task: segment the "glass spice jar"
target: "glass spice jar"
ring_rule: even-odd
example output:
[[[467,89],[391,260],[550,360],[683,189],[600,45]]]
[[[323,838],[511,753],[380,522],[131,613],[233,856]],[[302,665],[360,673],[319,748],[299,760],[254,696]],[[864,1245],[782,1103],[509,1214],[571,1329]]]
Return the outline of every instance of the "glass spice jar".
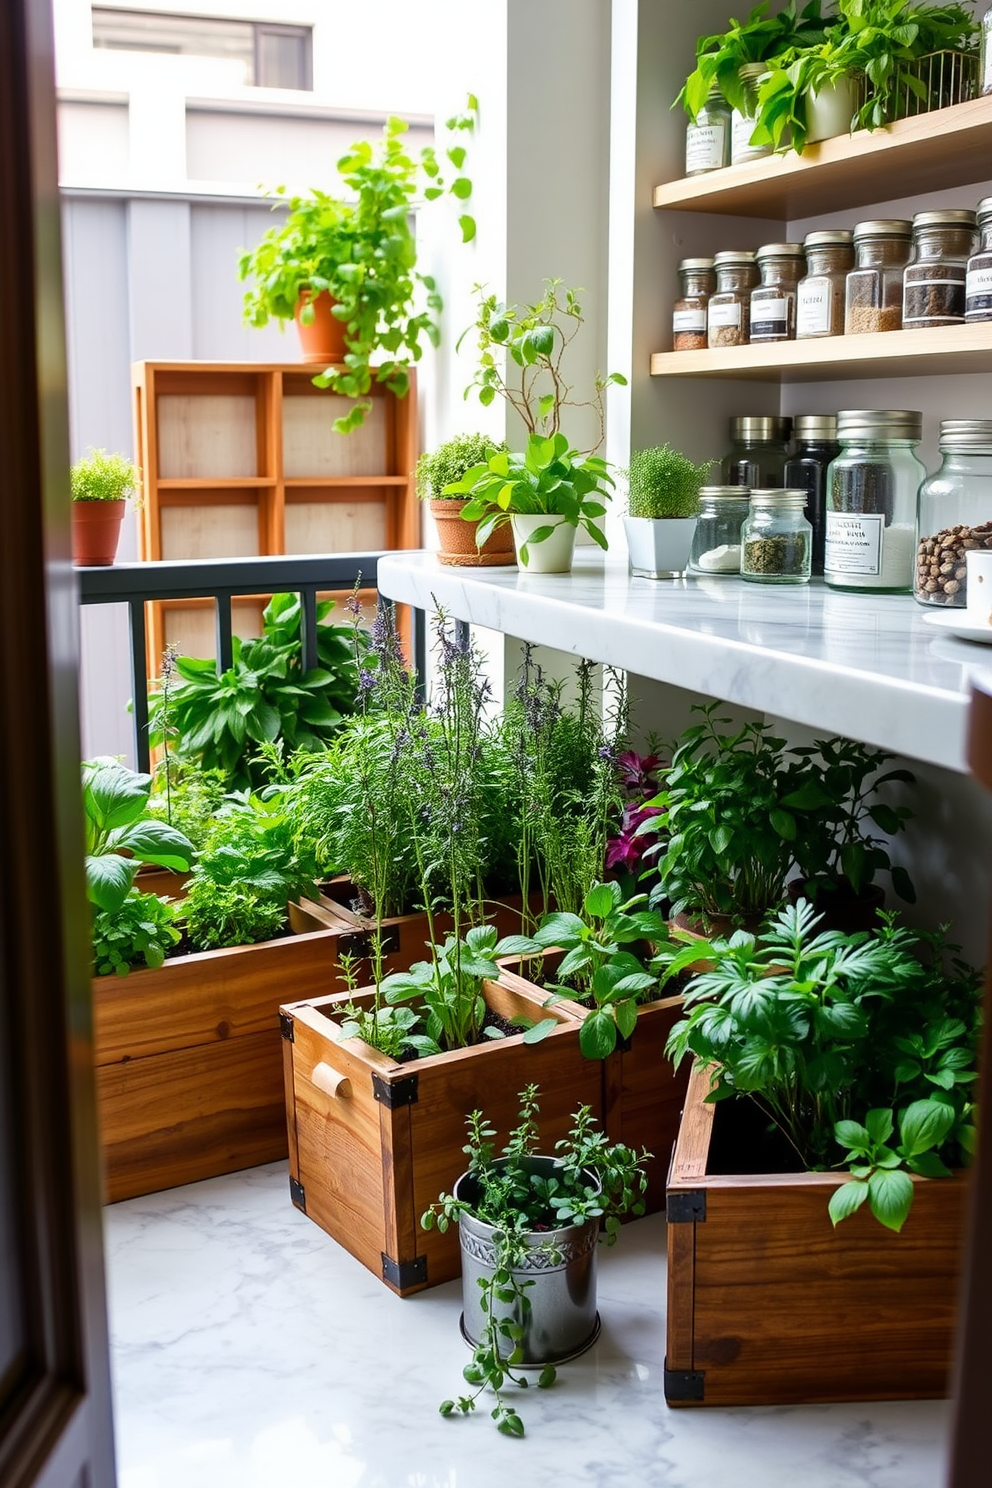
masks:
[[[838,412],[838,440],[842,449],[827,469],[825,575],[828,584],[838,588],[903,592],[912,589],[916,543],[916,498],[927,472],[914,451],[922,435],[922,414],[912,410],[852,410]]]
[[[740,571],[742,526],[749,513],[750,490],[735,485],[703,487],[699,493],[699,507],[689,561],[689,572],[708,575],[737,575]]]
[[[980,88],[983,96],[992,95],[992,5],[981,19],[980,70]]]
[[[806,495],[804,489],[753,489],[750,496],[750,511],[742,531],[741,577],[750,581],[778,584],[801,584],[809,581],[811,570],[812,529],[804,514]]]
[[[798,285],[796,300],[796,339],[804,339],[841,335],[844,331],[846,277],[854,263],[853,234],[850,230],[832,229],[807,234],[804,244],[808,272]]]
[[[992,321],[992,196],[979,202],[977,213],[977,222],[980,235],[980,243],[978,249],[968,261],[966,279],[966,305],[965,320],[969,323]]]
[[[799,415],[794,420],[795,451],[785,464],[784,483],[789,488],[804,488],[807,494],[805,513],[813,529],[811,566],[813,575],[822,575],[824,570],[826,480],[828,467],[841,450],[837,440],[837,419],[835,415]]]
[[[737,416],[730,419],[731,449],[721,462],[721,477],[724,485],[751,488],[782,487],[792,428],[792,419],[784,416]]]
[[[904,329],[929,328],[963,323],[965,318],[967,264],[975,245],[976,213],[969,209],[943,209],[918,213],[913,220],[914,261],[905,268],[902,317]]]
[[[727,166],[730,162],[731,110],[719,87],[713,87],[710,91],[704,104],[695,118],[689,122],[686,132],[685,172],[688,178]]]
[[[912,222],[900,219],[875,219],[856,224],[854,231],[855,267],[848,273],[846,283],[845,334],[880,332],[901,329],[903,274],[912,253]]]
[[[707,344],[707,309],[710,298],[716,287],[713,258],[690,258],[682,261],[677,268],[681,284],[681,296],[675,303],[673,311],[673,344],[676,351],[705,349]]]
[[[731,135],[731,164],[736,165],[772,154],[771,145],[751,145],[751,135],[755,129],[758,106],[758,85],[768,71],[768,64],[764,62],[744,63],[738,71],[743,88],[745,107],[741,110],[734,108],[732,112]]]
[[[762,283],[751,293],[749,338],[751,343],[784,341],[795,338],[796,316],[795,306],[797,286],[805,271],[806,263],[803,245],[798,243],[767,244],[757,250],[756,257]]]
[[[751,290],[757,285],[759,275],[753,252],[741,250],[717,252],[714,261],[717,286],[709,301],[707,339],[710,348],[745,345],[749,340]]]
[[[942,462],[940,469],[920,485],[917,522],[918,536],[914,596],[922,604],[964,609],[967,602],[967,574],[965,554],[973,549],[992,549],[992,420],[942,420],[939,440]]]

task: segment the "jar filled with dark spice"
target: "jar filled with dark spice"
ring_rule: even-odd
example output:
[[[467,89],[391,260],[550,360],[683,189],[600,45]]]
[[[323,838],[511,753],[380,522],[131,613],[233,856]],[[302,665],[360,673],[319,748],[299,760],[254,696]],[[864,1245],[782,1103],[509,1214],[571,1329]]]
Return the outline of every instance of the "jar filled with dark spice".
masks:
[[[719,87],[713,87],[695,119],[689,122],[686,133],[685,172],[688,178],[730,165],[731,110]]]
[[[804,242],[807,270],[797,289],[796,312],[796,339],[803,339],[841,335],[844,331],[846,277],[854,263],[853,232],[845,229],[832,229],[808,233]]]
[[[784,471],[792,429],[792,418],[781,416],[738,416],[730,419],[731,449],[721,462],[721,477],[724,485],[752,488],[782,487],[784,480]]]
[[[806,493],[803,489],[777,489],[751,490],[750,511],[742,532],[741,577],[750,581],[778,584],[800,584],[809,581],[811,569],[812,529],[804,514]]]
[[[713,258],[690,258],[682,261],[678,267],[681,289],[681,296],[675,303],[673,313],[673,344],[676,351],[705,349],[707,345],[707,309],[710,298],[716,286]]]
[[[977,251],[969,260],[966,279],[966,321],[970,323],[992,321],[992,197],[981,200],[978,206],[977,215],[980,243]]]
[[[919,213],[913,218],[914,261],[904,269],[903,327],[907,329],[935,327],[963,323],[965,318],[967,263],[975,245],[976,213],[969,209],[943,209]]]
[[[699,507],[690,555],[689,571],[696,574],[715,575],[738,575],[740,570],[742,526],[749,513],[750,490],[737,486],[714,486],[700,488]]]
[[[806,490],[805,514],[812,528],[812,574],[821,576],[824,571],[826,484],[828,466],[841,450],[837,440],[837,419],[835,415],[799,415],[794,420],[795,453],[786,462],[783,481],[787,487]]]
[[[750,321],[750,297],[752,289],[757,285],[759,277],[754,252],[741,250],[729,250],[716,253],[714,261],[717,285],[708,305],[708,347],[715,348],[748,344]]]
[[[824,573],[828,584],[842,589],[902,592],[912,589],[916,543],[916,497],[926,471],[914,450],[922,435],[922,413],[904,410],[853,410],[837,413],[840,454],[831,462],[827,475]]]
[[[941,468],[920,486],[918,505],[918,542],[914,586],[914,595],[920,603],[963,609],[967,602],[967,572],[965,554],[972,549],[992,549],[992,420],[944,420],[940,427]]]
[[[795,308],[797,286],[805,271],[806,263],[803,246],[799,243],[766,244],[757,251],[756,258],[762,283],[751,292],[749,338],[751,343],[794,340],[796,327]]]
[[[858,223],[854,230],[855,266],[846,277],[845,334],[899,330],[902,324],[903,275],[912,253],[912,223],[902,219],[875,219]]]

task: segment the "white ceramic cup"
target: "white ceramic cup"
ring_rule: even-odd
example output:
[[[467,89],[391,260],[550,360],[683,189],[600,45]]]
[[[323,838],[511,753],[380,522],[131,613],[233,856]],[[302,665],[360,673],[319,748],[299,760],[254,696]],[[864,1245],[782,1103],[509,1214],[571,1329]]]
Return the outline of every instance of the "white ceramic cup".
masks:
[[[966,552],[966,571],[967,617],[969,625],[983,629],[992,629],[992,550],[977,549]]]

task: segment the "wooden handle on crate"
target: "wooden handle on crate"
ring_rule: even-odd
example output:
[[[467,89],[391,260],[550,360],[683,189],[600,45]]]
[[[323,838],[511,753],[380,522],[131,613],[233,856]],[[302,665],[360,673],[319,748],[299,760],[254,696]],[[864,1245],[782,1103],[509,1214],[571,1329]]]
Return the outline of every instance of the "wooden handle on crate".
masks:
[[[312,1073],[311,1080],[314,1086],[332,1098],[347,1099],[351,1098],[352,1090],[350,1079],[341,1074],[322,1061],[316,1065]]]

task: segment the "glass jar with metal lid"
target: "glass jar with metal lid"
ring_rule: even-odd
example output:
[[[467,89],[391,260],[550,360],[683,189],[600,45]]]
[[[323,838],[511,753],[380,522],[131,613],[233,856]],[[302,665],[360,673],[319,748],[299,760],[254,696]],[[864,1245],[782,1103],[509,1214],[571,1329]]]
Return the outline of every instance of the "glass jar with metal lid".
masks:
[[[707,312],[709,300],[716,287],[713,258],[690,258],[682,261],[678,267],[682,295],[675,303],[673,311],[673,346],[676,351],[705,349],[707,344]]]
[[[753,251],[727,250],[716,254],[714,261],[717,284],[716,291],[710,298],[708,309],[708,347],[715,348],[748,344],[749,337],[751,291],[757,285],[759,276]]]
[[[966,309],[965,318],[968,323],[992,321],[992,196],[979,202],[977,213],[977,222],[980,235],[980,243],[977,251],[969,260],[966,279]]]
[[[824,567],[827,584],[844,589],[901,592],[912,589],[916,545],[915,526],[917,492],[927,472],[914,451],[922,435],[922,413],[908,410],[847,410],[837,413],[840,454],[831,462],[827,475],[826,534]]]
[[[942,462],[940,469],[920,486],[918,502],[918,541],[914,587],[915,598],[921,603],[963,609],[967,604],[965,555],[969,550],[992,548],[992,420],[942,420],[939,440]]]
[[[751,137],[756,125],[758,86],[761,80],[768,72],[768,62],[743,63],[738,72],[743,88],[745,106],[743,110],[733,108],[731,119],[731,164],[736,165],[755,159],[766,157],[772,153],[771,145],[751,145]]]
[[[844,330],[846,277],[854,264],[853,233],[845,229],[830,229],[807,234],[804,243],[807,272],[798,285],[796,303],[796,339],[803,339],[841,335]]]
[[[702,487],[699,493],[699,507],[689,561],[689,572],[710,575],[737,575],[740,571],[742,526],[749,513],[750,490],[735,485]]]
[[[719,87],[713,87],[695,118],[689,121],[686,132],[685,172],[688,178],[730,165],[731,110]]]
[[[784,483],[788,488],[805,488],[807,495],[805,512],[813,531],[812,574],[822,576],[824,568],[826,481],[828,467],[841,450],[837,441],[837,417],[833,415],[801,415],[795,417],[793,426],[795,450],[786,463],[784,471]]]
[[[750,496],[750,510],[742,531],[741,577],[751,581],[776,584],[799,584],[808,582],[811,572],[812,529],[804,514],[806,493],[803,489],[753,489]]]
[[[899,330],[902,323],[903,275],[912,253],[912,222],[902,219],[877,219],[860,222],[854,228],[855,266],[846,277],[845,334]]]
[[[797,286],[805,271],[806,263],[803,246],[799,243],[766,244],[757,250],[756,258],[761,276],[761,284],[751,292],[749,340],[753,343],[794,339],[796,326],[795,307]]]
[[[980,90],[983,96],[992,95],[992,5],[983,16],[981,22],[980,61]]]
[[[914,261],[904,269],[903,328],[928,328],[963,323],[965,318],[967,264],[975,245],[976,215],[972,209],[945,209],[918,213],[913,219]]]
[[[721,462],[722,483],[726,485],[754,488],[782,487],[789,442],[792,430],[792,418],[781,416],[738,416],[730,419],[731,449]]]

